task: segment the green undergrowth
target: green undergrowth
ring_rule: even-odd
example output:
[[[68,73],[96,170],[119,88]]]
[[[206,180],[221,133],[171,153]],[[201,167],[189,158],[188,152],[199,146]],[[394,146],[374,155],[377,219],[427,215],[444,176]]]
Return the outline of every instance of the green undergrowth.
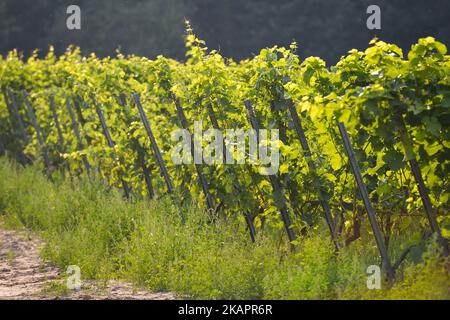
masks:
[[[82,279],[108,280],[117,279],[128,281],[153,291],[171,291],[182,297],[199,299],[448,299],[450,284],[445,262],[432,241],[425,243],[405,260],[397,272],[397,282],[390,288],[383,282],[381,290],[368,290],[366,269],[370,264],[380,264],[375,244],[368,233],[336,254],[323,225],[311,230],[306,238],[301,239],[294,253],[290,251],[281,232],[269,231],[259,236],[255,244],[251,243],[243,222],[238,219],[228,218],[211,223],[206,212],[193,205],[175,206],[170,199],[124,201],[119,191],[108,189],[100,183],[79,179],[68,181],[50,182],[37,166],[20,168],[6,159],[0,159],[0,219],[4,228],[25,228],[39,234],[47,242],[42,252],[43,258],[64,269],[69,265],[79,265]],[[394,240],[390,249],[393,257],[397,257],[408,240],[418,236],[413,233]]]

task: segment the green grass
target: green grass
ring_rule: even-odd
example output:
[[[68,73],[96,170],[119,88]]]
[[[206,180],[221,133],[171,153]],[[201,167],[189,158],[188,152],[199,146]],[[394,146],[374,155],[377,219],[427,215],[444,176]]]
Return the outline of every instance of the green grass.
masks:
[[[6,255],[6,258],[8,262],[8,263],[12,263],[14,261],[15,257],[15,253],[14,251],[10,249],[10,251],[9,249]]]
[[[40,295],[49,296],[62,297],[66,296],[70,293],[70,289],[68,289],[66,284],[64,280],[55,280],[45,283],[44,285],[40,292],[37,295],[37,299]]]
[[[77,265],[81,268],[82,278],[99,280],[118,279],[129,281],[154,291],[169,291],[177,293],[180,297],[214,299],[439,299],[448,299],[450,283],[444,260],[440,256],[437,248],[432,242],[426,243],[414,258],[408,258],[397,273],[398,280],[391,289],[384,285],[382,290],[368,290],[366,286],[366,268],[371,264],[380,264],[376,248],[370,235],[366,231],[361,238],[336,255],[330,241],[325,226],[317,226],[306,238],[302,239],[295,253],[289,252],[285,238],[279,239],[282,232],[268,231],[254,244],[250,241],[243,222],[235,218],[210,224],[207,212],[192,205],[180,208],[165,198],[152,201],[124,201],[119,191],[109,190],[99,183],[82,180],[51,182],[42,175],[38,167],[19,168],[5,159],[0,159],[0,218],[4,227],[15,228],[25,228],[39,234],[47,242],[41,254],[47,260],[64,269],[69,265]],[[413,232],[392,239],[391,253],[396,258],[403,247],[419,235]]]

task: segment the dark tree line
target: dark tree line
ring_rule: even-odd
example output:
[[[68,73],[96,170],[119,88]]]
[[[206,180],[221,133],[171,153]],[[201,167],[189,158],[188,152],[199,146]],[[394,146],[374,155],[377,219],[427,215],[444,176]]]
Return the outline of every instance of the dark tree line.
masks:
[[[445,0],[291,0],[98,0],[0,0],[0,53],[4,54],[15,47],[27,55],[35,48],[46,49],[51,43],[60,53],[70,44],[79,45],[85,53],[95,52],[101,56],[113,54],[119,47],[122,52],[154,57],[161,54],[182,60],[185,51],[183,41],[185,19],[190,21],[196,34],[207,42],[208,47],[220,50],[223,55],[237,59],[250,57],[264,47],[276,45],[288,46],[294,39],[299,45],[299,54],[303,57],[312,55],[319,56],[332,63],[351,48],[365,48],[374,35],[386,41],[395,43],[406,49],[420,37],[432,35],[446,44],[450,44],[450,1]],[[80,5],[82,12],[82,30],[70,32],[66,27],[66,7],[71,4]],[[382,30],[367,30],[366,25],[366,8],[371,4],[378,4],[382,10]]]

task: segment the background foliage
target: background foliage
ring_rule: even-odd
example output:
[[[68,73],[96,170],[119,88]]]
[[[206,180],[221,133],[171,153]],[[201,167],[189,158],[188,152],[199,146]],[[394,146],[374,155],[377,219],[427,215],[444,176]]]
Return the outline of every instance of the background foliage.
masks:
[[[260,48],[276,45],[287,46],[294,40],[298,41],[301,57],[319,56],[329,63],[334,63],[351,48],[363,49],[375,35],[385,41],[394,43],[406,50],[418,38],[432,35],[446,43],[450,43],[450,26],[448,22],[449,2],[445,0],[415,0],[379,0],[375,2],[382,8],[382,31],[371,31],[366,28],[366,8],[374,2],[367,0],[277,0],[218,1],[210,0],[97,0],[93,1],[81,0],[72,1],[64,0],[3,0],[0,4],[0,53],[4,54],[15,48],[29,55],[36,48],[47,49],[50,43],[55,46],[57,53],[62,53],[69,44],[80,46],[85,54],[95,51],[99,56],[112,55],[119,46],[123,52],[153,58],[160,54],[173,58],[182,59],[184,55],[183,43],[184,19],[190,20],[198,35],[208,43],[211,48],[219,49],[224,56],[238,59],[247,58],[258,53]],[[82,31],[67,31],[65,9],[71,4],[79,4],[82,9]]]

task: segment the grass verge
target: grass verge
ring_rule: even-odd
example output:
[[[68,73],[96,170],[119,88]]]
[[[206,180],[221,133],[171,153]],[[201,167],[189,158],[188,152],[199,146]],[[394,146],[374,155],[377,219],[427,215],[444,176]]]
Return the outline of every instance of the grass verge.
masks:
[[[100,280],[117,279],[127,280],[154,291],[171,291],[182,297],[197,299],[448,299],[450,283],[445,261],[439,254],[439,249],[432,242],[426,243],[416,253],[406,260],[398,271],[396,284],[390,288],[383,284],[381,290],[368,290],[366,268],[374,264],[380,265],[375,245],[368,232],[336,255],[326,232],[326,226],[319,226],[301,241],[296,252],[292,254],[284,244],[286,239],[280,239],[281,232],[269,231],[259,237],[255,245],[250,241],[243,222],[235,219],[210,223],[206,212],[193,205],[181,207],[174,206],[170,199],[164,198],[152,201],[124,201],[120,193],[106,188],[100,183],[84,180],[62,181],[54,183],[45,178],[38,167],[19,168],[6,159],[0,159],[0,218],[4,228],[26,228],[38,233],[45,240],[46,245],[42,252],[43,258],[64,269],[69,265],[79,265],[83,278]],[[402,248],[418,236],[417,232],[397,237],[397,241],[392,241],[391,252],[393,257],[398,256]]]

